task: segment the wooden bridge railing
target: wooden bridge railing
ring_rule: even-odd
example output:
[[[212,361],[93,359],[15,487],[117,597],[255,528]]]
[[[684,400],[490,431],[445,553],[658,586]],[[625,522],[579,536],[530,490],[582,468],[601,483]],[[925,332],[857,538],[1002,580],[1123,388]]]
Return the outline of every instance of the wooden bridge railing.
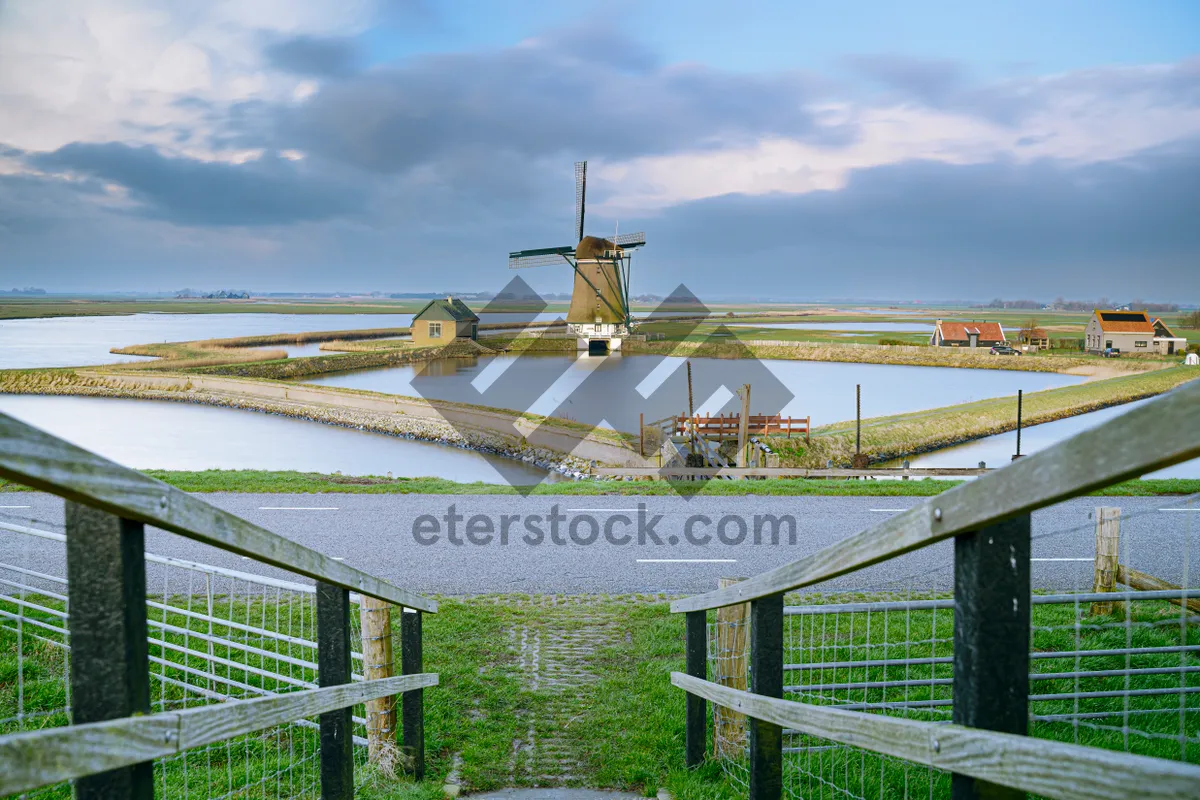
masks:
[[[401,746],[418,776],[423,770],[423,688],[438,685],[438,674],[421,672],[420,616],[438,611],[436,601],[405,590],[285,538],[136,471],[124,467],[0,413],[0,477],[65,498],[71,664],[72,725],[0,736],[0,795],[15,794],[73,779],[77,798],[154,797],[152,760],[319,714],[321,798],[353,797],[352,706],[401,693],[405,726]],[[316,580],[317,688],[250,700],[234,700],[196,708],[151,714],[147,637],[144,526],[149,525]],[[404,675],[351,683],[350,591],[416,611],[404,616],[403,653]]]
[[[706,700],[749,717],[749,794],[752,800],[778,800],[782,790],[782,729],[789,729],[952,772],[953,798],[1018,797],[1022,791],[1054,798],[1194,798],[1200,783],[1200,766],[1025,737],[1028,715],[1028,646],[1030,639],[1030,583],[1031,511],[1200,456],[1200,381],[1195,381],[1093,429],[942,494],[808,556],[724,588],[672,602],[671,612],[686,614],[686,673],[672,673],[671,682],[687,692],[685,763],[697,767],[705,758]],[[783,700],[784,594],[873,565],[952,537],[955,541],[955,607],[952,724],[948,725]],[[750,692],[707,681],[706,611],[750,602]]]
[[[723,438],[727,436],[735,439],[738,435],[740,416],[732,414],[724,415],[697,415],[689,418],[686,414],[674,417],[674,435],[686,435],[693,430],[700,436]],[[749,435],[786,435],[788,439],[794,434],[803,434],[808,442],[811,432],[811,417],[800,418],[786,417],[779,415],[749,415],[747,422]]]

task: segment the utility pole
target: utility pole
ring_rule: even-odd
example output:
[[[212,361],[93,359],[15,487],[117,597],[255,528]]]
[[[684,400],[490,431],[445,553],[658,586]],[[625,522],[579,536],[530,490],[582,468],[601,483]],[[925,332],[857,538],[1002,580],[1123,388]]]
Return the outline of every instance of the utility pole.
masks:
[[[1012,458],[1013,462],[1022,457],[1021,450],[1022,407],[1023,405],[1023,390],[1018,390],[1018,397],[1016,439],[1016,452]]]

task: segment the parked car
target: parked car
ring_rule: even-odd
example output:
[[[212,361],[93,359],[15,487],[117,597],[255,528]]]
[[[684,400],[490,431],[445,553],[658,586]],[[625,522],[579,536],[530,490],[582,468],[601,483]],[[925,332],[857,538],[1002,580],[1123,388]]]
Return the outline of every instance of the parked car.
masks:
[[[1107,348],[1103,353],[1103,357],[1108,358],[1116,358],[1120,357],[1121,353],[1120,348]]]
[[[1010,346],[1006,345],[996,345],[991,348],[989,352],[993,355],[1021,355],[1021,353]]]

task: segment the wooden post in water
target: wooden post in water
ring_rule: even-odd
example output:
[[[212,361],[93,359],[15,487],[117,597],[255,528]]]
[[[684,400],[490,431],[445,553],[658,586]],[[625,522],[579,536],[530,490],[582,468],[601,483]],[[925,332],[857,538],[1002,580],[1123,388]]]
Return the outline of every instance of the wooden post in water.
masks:
[[[687,375],[688,401],[688,412],[690,437],[689,441],[690,445],[690,452],[696,454],[696,429],[692,383],[692,376],[690,360],[686,361]]]
[[[645,456],[644,449],[644,413],[639,413],[639,455],[643,457]]]
[[[741,397],[741,408],[738,426],[738,452],[736,466],[741,467],[747,467],[748,432],[750,401],[750,384],[744,384],[739,393]]]
[[[749,603],[718,608],[717,615],[715,643],[714,682],[739,690],[747,690],[748,658]],[[714,755],[718,758],[726,757],[741,758],[746,745],[746,719],[744,715],[714,704]],[[718,588],[725,588],[745,578],[721,578],[718,582]]]
[[[364,675],[366,680],[394,677],[394,660],[391,623],[391,604],[366,595],[360,595],[360,613]],[[390,771],[392,758],[397,754],[395,743],[396,723],[395,696],[388,696],[366,702],[366,724],[369,763],[380,764]]]
[[[1095,539],[1096,543],[1093,592],[1115,592],[1118,561],[1120,526],[1120,509],[1116,507],[1097,507],[1095,511],[1096,527]],[[1114,613],[1115,605],[1112,601],[1092,603],[1090,611],[1092,615],[1108,615]]]

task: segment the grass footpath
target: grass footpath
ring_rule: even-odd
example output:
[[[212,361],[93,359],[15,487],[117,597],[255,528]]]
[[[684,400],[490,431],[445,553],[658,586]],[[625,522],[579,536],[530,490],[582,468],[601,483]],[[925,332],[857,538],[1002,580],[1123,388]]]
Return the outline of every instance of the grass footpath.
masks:
[[[356,476],[290,471],[232,470],[184,471],[142,470],[145,474],[190,493],[321,494],[425,494],[448,495],[516,495],[518,490],[506,484],[462,483],[436,477],[396,478],[377,476]],[[793,479],[763,479],[736,481],[714,480],[704,485],[699,494],[703,496],[933,496],[958,486],[962,481],[938,479],[887,480]],[[695,490],[696,484],[662,480],[642,481],[604,481],[582,480],[538,484],[530,493],[537,496],[668,496]],[[1187,495],[1200,493],[1200,479],[1171,478],[1132,480],[1093,492],[1089,495],[1117,497]],[[0,492],[32,491],[26,487],[0,479]]]
[[[567,596],[487,595],[442,599],[439,614],[425,616],[423,641],[425,669],[439,673],[439,686],[425,690],[427,778],[421,785],[367,771],[356,796],[378,800],[437,798],[451,774],[464,793],[528,786],[588,786],[627,790],[653,797],[659,788],[668,788],[678,800],[720,800],[744,796],[745,760],[712,761],[693,772],[683,767],[685,693],[669,685],[670,672],[684,670],[683,618],[669,613],[665,596]],[[1131,629],[1118,617],[1089,616],[1085,605],[1077,622],[1074,606],[1033,606],[1034,650],[1040,653],[1085,651],[1079,658],[1030,660],[1033,673],[1112,671],[1097,677],[1067,675],[1033,683],[1035,714],[1115,713],[1112,719],[1085,716],[1083,724],[1040,720],[1031,724],[1030,736],[1200,763],[1200,745],[1179,739],[1200,721],[1194,692],[1200,672],[1182,672],[1179,653],[1152,653],[1135,656],[1087,656],[1086,651],[1128,647],[1153,648],[1200,644],[1200,626],[1179,627],[1179,610],[1162,602],[1139,602],[1131,612]],[[838,626],[823,616],[787,616],[787,663],[852,660],[945,658],[950,652],[954,622],[949,612],[891,611],[858,615],[841,613]],[[191,751],[187,758],[160,762],[165,781],[186,780],[190,790],[233,789],[241,797],[275,797],[280,771],[298,770],[282,780],[312,781],[315,731],[287,727],[239,738],[228,748]],[[816,702],[944,702],[950,698],[948,663],[856,667],[789,672],[788,683],[804,687],[788,698]],[[794,735],[786,746],[819,748],[820,759],[793,754],[785,759],[785,780],[795,787],[841,787],[868,796],[900,796],[915,775],[920,792],[928,781],[932,796],[945,796],[949,777],[824,742]],[[63,707],[61,650],[36,647],[27,637],[23,686],[26,709]],[[13,631],[0,629],[0,720],[13,718],[17,665]],[[902,681],[904,685],[832,692],[815,686]],[[167,677],[203,687],[206,677],[168,668]],[[945,719],[949,708],[909,712],[913,718]],[[840,602],[851,598],[816,594],[803,602]],[[1120,723],[1125,710],[1133,710],[1127,735]],[[1200,663],[1196,653],[1188,653],[1185,665]],[[250,673],[245,679],[257,682],[271,678]],[[802,774],[802,768],[817,776],[821,785]],[[896,598],[855,595],[854,600]],[[1091,693],[1076,702],[1070,692]],[[1128,689],[1152,691],[1129,696]]]

